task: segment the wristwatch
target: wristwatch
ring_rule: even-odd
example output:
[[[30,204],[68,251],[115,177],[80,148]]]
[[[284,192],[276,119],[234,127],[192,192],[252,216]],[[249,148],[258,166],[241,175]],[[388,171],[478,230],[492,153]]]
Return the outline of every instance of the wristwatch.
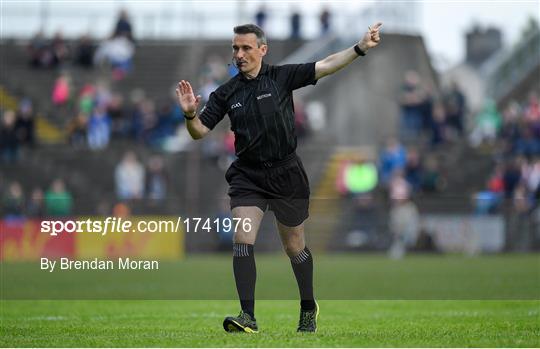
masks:
[[[196,116],[197,112],[196,114],[196,111],[194,112],[192,117],[189,117],[184,111],[183,115],[185,119],[189,120],[193,120]]]
[[[360,56],[365,56],[366,54],[359,46],[357,43],[354,47],[353,46],[355,52]]]

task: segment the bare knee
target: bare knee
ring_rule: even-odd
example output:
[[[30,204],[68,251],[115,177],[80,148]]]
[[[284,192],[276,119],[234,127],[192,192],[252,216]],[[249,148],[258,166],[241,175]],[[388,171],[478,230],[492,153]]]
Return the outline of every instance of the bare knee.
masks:
[[[233,243],[251,244],[255,244],[256,236],[254,232],[236,231],[233,236]]]
[[[303,236],[299,235],[292,235],[285,239],[284,238],[283,245],[284,249],[286,253],[289,257],[293,257],[298,255],[305,247],[305,244]]]
[[[287,255],[291,258],[298,255],[305,247],[304,230],[304,224],[294,227],[289,227],[282,224],[276,220],[276,222],[282,243],[285,251]]]

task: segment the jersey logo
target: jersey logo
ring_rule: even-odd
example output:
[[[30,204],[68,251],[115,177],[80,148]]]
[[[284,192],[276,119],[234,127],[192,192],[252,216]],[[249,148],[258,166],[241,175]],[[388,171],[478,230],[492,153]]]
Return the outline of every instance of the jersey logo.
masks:
[[[242,107],[242,105],[239,101],[238,103],[236,103],[231,106],[231,110],[233,110],[237,108]]]
[[[271,93],[267,93],[256,97],[258,101],[259,100],[260,100],[264,98],[271,97]]]

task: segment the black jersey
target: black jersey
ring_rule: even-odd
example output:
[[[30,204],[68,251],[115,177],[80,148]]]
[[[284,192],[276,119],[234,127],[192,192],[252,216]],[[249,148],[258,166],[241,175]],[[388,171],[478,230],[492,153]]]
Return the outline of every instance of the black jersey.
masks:
[[[315,84],[315,63],[293,64],[274,66],[263,63],[258,76],[254,79],[247,79],[240,73],[218,88],[210,96],[209,100],[202,109],[199,118],[204,125],[211,130],[228,113],[231,123],[231,129],[235,135],[235,148],[236,154],[241,160],[257,163],[279,161],[295,151],[297,144],[292,91],[310,84]]]

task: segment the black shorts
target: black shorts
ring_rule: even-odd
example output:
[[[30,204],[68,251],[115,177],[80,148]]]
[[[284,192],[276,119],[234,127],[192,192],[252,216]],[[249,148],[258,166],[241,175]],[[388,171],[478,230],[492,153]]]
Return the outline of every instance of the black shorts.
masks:
[[[258,206],[264,213],[269,206],[279,222],[287,226],[292,227],[300,225],[308,216],[310,190],[307,176],[301,160],[296,154],[292,153],[284,159],[276,162],[259,164],[247,163],[239,159],[233,162],[227,171],[225,177],[230,186],[228,193],[231,199],[230,203],[231,209],[240,206]]]

